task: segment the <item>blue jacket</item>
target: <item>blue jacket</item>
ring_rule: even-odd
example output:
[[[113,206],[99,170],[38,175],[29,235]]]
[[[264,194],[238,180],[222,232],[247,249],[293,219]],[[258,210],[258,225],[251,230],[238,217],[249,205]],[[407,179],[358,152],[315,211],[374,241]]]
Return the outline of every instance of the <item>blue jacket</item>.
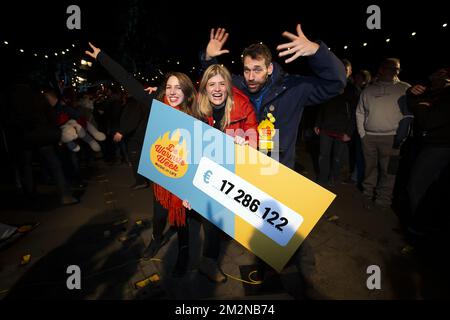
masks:
[[[279,64],[273,62],[273,72],[266,85],[258,94],[253,95],[249,92],[242,75],[233,75],[233,84],[246,94],[252,102],[256,112],[258,123],[266,118],[266,114],[270,112],[276,119],[275,126],[279,131],[279,157],[278,161],[293,170],[295,162],[295,146],[301,117],[305,106],[319,104],[343,92],[346,85],[346,74],[344,65],[328,48],[325,44],[320,42],[320,47],[316,54],[307,58],[310,66],[315,76],[290,75],[284,72]],[[202,61],[202,67],[218,62],[213,59],[209,61]],[[259,109],[256,107],[262,97]]]

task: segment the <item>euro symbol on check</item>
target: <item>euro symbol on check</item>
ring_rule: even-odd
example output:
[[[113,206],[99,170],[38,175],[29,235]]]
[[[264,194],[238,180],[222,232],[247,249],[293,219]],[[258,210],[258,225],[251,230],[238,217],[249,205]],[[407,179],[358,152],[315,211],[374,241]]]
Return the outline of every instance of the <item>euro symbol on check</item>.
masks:
[[[209,181],[212,174],[212,172],[213,171],[209,170],[205,172],[204,175],[204,182],[208,184],[209,184]]]

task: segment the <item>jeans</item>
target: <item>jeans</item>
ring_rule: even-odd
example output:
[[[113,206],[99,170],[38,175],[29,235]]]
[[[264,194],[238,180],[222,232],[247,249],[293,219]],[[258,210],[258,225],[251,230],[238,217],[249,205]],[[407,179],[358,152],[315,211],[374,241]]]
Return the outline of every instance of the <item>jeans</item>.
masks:
[[[340,176],[341,162],[342,156],[345,149],[345,142],[329,136],[322,132],[320,134],[320,143],[319,166],[319,183],[325,184],[330,180],[335,181],[339,180]]]

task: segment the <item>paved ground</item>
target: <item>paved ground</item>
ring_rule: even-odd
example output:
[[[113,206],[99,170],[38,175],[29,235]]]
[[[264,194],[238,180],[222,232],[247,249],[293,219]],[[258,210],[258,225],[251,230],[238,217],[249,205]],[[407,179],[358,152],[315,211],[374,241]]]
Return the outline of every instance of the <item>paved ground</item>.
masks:
[[[11,189],[3,190],[1,221],[5,223],[18,224],[30,221],[40,221],[41,225],[30,233],[10,246],[0,251],[0,299],[26,298],[101,299],[365,299],[415,299],[448,297],[449,280],[445,276],[448,265],[442,260],[442,255],[433,251],[426,257],[400,252],[406,245],[395,214],[391,211],[380,212],[363,209],[361,197],[355,186],[341,184],[330,188],[338,197],[313,230],[302,248],[301,262],[289,264],[281,275],[272,275],[262,284],[245,284],[241,280],[248,280],[248,272],[253,270],[254,256],[234,241],[224,237],[221,260],[224,272],[231,276],[224,284],[212,284],[195,270],[201,253],[202,233],[199,223],[193,219],[191,226],[190,272],[181,279],[170,278],[170,272],[175,262],[176,236],[168,232],[169,241],[152,261],[143,261],[140,256],[151,235],[152,202],[151,189],[131,192],[128,186],[133,183],[130,168],[123,166],[108,166],[99,160],[88,173],[88,188],[81,195],[81,204],[59,208],[50,195],[53,191],[51,187],[39,188],[45,197],[48,210],[32,211],[23,209]],[[68,265],[79,265],[82,273],[82,289],[70,291],[66,286]],[[371,265],[378,265],[381,271],[381,290],[367,290],[367,267]],[[308,157],[302,155],[303,175],[313,179],[312,167]],[[136,287],[136,283],[155,274],[160,278],[141,288]],[[20,266],[21,257],[27,254],[32,256],[29,264]],[[307,290],[297,267],[302,268],[305,279],[313,287]]]

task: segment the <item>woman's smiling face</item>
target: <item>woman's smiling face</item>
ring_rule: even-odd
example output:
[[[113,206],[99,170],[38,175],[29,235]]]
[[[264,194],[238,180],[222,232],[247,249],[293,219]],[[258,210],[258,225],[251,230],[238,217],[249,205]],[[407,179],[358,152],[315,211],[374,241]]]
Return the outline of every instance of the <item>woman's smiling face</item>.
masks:
[[[222,105],[227,98],[227,94],[226,81],[219,73],[211,78],[207,81],[206,90],[208,98],[211,104],[217,106]]]
[[[180,105],[184,100],[185,97],[180,84],[179,79],[175,76],[170,76],[166,84],[165,93],[165,94],[169,103],[172,107],[176,107]]]

